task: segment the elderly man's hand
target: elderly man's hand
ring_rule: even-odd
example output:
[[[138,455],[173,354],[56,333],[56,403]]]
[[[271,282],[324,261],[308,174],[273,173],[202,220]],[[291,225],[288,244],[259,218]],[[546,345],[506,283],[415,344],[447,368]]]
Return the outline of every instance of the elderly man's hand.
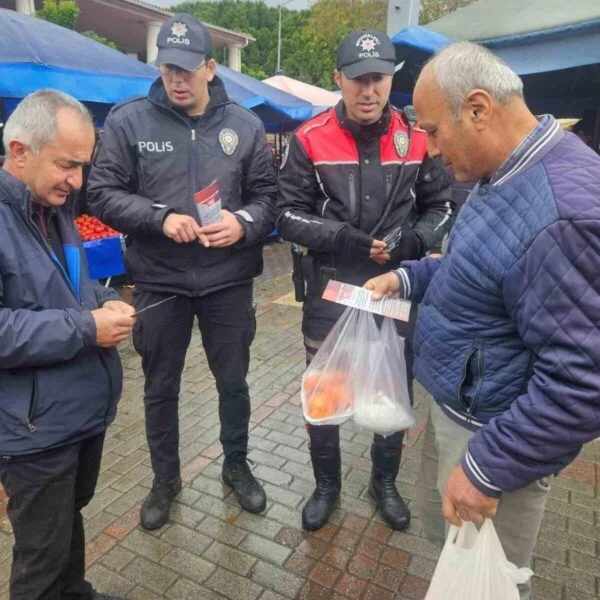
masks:
[[[96,325],[96,344],[101,347],[108,348],[116,346],[127,338],[131,331],[135,322],[135,318],[122,312],[104,307],[90,311],[93,317]]]
[[[376,301],[381,299],[385,296],[390,295],[399,291],[400,285],[398,276],[393,271],[368,280],[362,287],[372,292],[372,299]]]
[[[102,308],[116,312],[120,313],[127,316],[133,316],[135,312],[135,308],[125,302],[121,301],[110,300],[103,303]]]
[[[497,511],[498,499],[487,496],[483,494],[473,486],[463,471],[462,466],[458,465],[451,473],[446,486],[443,501],[442,512],[445,519],[456,526],[460,526],[462,521],[471,521],[477,524],[481,523],[487,518],[495,517]]]
[[[221,212],[221,221],[201,228],[201,233],[206,236],[211,248],[222,248],[231,246],[237,242],[246,234],[243,226],[238,219],[236,215],[227,210],[223,209]]]

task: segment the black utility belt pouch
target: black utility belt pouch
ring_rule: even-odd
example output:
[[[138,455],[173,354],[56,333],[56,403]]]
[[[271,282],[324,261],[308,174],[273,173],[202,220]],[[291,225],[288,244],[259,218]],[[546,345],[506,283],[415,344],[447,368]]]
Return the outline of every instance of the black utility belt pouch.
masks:
[[[336,268],[331,266],[320,266],[319,271],[319,284],[321,296],[324,291],[329,281],[336,279]]]
[[[294,289],[295,302],[304,302],[306,298],[306,272],[303,262],[306,257],[303,248],[294,243],[291,245],[291,249],[293,264],[292,277]]]
[[[337,270],[333,265],[323,264],[322,259],[318,256],[308,254],[302,256],[300,261],[303,278],[306,285],[306,295],[313,297],[321,297],[328,282],[332,279],[336,279]]]

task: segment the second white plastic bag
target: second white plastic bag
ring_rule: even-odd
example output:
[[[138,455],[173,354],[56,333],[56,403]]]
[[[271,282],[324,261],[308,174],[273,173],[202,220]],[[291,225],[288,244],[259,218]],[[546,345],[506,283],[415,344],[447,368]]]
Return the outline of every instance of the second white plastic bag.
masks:
[[[385,317],[379,328],[372,313],[365,313],[365,317],[359,323],[360,329],[357,334],[357,346],[355,352],[356,362],[350,381],[354,396],[354,411],[353,420],[359,427],[385,436],[412,427],[416,421],[410,402],[404,353],[404,338],[399,336],[393,319]]]
[[[527,568],[519,568],[507,560],[492,521],[487,519],[478,531],[472,522],[464,522],[460,528],[451,525],[445,544],[439,559],[425,600],[519,600],[519,593],[517,585],[527,583],[533,572]]]

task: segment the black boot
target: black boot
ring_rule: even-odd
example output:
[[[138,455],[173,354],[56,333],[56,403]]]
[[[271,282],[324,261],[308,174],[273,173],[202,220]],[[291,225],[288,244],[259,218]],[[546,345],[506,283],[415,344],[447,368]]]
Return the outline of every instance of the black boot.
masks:
[[[106,593],[102,593],[95,591],[93,593],[92,600],[128,600],[127,598],[120,596],[111,595]]]
[[[371,447],[372,473],[369,488],[369,493],[375,500],[382,516],[393,530],[404,530],[409,526],[411,516],[408,508],[396,488],[395,482],[399,469],[401,457],[403,432],[399,432],[387,438],[377,436]]]
[[[252,473],[248,465],[246,455],[239,456],[225,459],[222,470],[222,478],[225,483],[232,487],[239,503],[244,510],[253,513],[258,513],[264,511],[266,507],[266,495],[262,487]]]
[[[316,484],[315,490],[304,507],[302,513],[302,527],[306,530],[318,530],[326,523],[339,497],[341,488],[341,461],[339,448],[311,448],[311,457]]]
[[[182,484],[180,476],[168,481],[164,481],[159,478],[155,478],[152,489],[146,498],[140,510],[140,522],[143,528],[147,530],[153,530],[158,529],[164,526],[168,520],[172,501],[182,489]]]

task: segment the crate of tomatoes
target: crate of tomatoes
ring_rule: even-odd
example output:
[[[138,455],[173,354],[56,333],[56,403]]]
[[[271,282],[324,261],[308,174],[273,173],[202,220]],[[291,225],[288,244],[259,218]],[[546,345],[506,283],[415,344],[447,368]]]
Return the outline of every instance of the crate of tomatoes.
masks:
[[[95,217],[84,214],[75,219],[75,223],[82,239],[87,258],[89,275],[91,279],[104,279],[116,275],[124,273],[125,269],[123,259],[120,234],[100,221]]]

